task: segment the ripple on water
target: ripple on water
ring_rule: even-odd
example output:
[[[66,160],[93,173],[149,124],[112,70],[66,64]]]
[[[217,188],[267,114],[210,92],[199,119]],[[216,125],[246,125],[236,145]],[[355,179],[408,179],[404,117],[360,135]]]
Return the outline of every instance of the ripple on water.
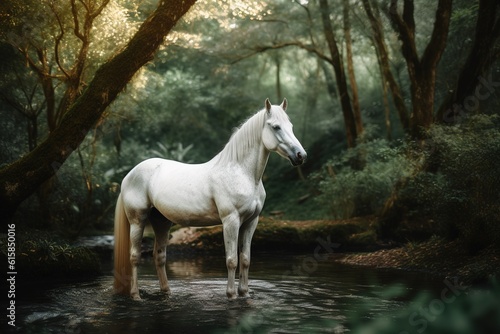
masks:
[[[226,278],[192,279],[170,279],[171,295],[167,296],[159,291],[159,285],[155,275],[140,276],[139,283],[142,302],[136,302],[125,296],[115,295],[112,289],[112,277],[106,276],[90,283],[67,285],[43,292],[48,296],[43,303],[21,307],[22,321],[25,331],[34,333],[42,329],[46,332],[82,333],[91,332],[123,333],[164,331],[179,333],[189,332],[218,333],[234,332],[247,333],[256,330],[277,333],[312,332],[329,333],[342,331],[340,325],[346,318],[346,311],[361,301],[376,304],[378,310],[373,312],[374,316],[378,313],[396,309],[403,303],[385,299],[367,292],[370,287],[329,280],[306,278],[282,280],[276,279],[250,279],[250,297],[231,300],[226,299]]]

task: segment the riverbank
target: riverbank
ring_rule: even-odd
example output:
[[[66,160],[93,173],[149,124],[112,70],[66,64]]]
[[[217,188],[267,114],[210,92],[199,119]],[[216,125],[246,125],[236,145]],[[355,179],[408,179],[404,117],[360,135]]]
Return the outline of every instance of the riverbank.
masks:
[[[101,274],[100,260],[98,254],[91,249],[86,247],[72,245],[70,241],[50,232],[32,229],[21,229],[16,237],[15,248],[15,267],[19,280],[34,280],[49,279],[53,281],[65,281],[69,279],[77,279],[92,278]],[[3,263],[7,263],[7,259],[8,251],[7,244],[0,240],[0,257]]]
[[[431,274],[442,279],[457,279],[465,284],[478,284],[487,282],[494,276],[500,276],[500,248],[491,246],[483,249],[474,254],[470,254],[460,240],[448,241],[434,236],[427,241],[402,243],[392,242],[382,242],[377,239],[376,229],[377,217],[363,217],[351,219],[332,221],[325,220],[303,221],[285,221],[262,218],[252,240],[252,250],[257,251],[284,250],[295,251],[313,251],[323,239],[334,245],[334,253],[330,256],[330,260],[346,264],[376,268],[382,268],[421,272]],[[168,248],[169,254],[188,254],[202,252],[221,252],[224,246],[221,226],[206,228],[179,228],[173,232]]]
[[[252,251],[257,252],[282,251],[298,253],[311,253],[320,245],[327,243],[333,252],[330,256],[330,261],[359,266],[394,269],[429,273],[441,279],[448,278],[458,279],[465,284],[486,283],[491,277],[500,275],[500,248],[489,246],[471,255],[459,240],[449,241],[435,237],[423,242],[415,242],[401,243],[378,240],[376,231],[377,225],[377,217],[363,217],[336,221],[325,220],[289,221],[262,217],[256,230],[252,242]],[[48,232],[29,230],[20,234],[17,250],[17,264],[27,276],[46,277],[90,277],[100,274],[100,258],[107,259],[112,258],[113,236],[106,235],[82,237],[75,243],[63,240]],[[210,253],[223,255],[224,249],[222,226],[197,228],[173,228],[167,252],[170,259],[194,256]],[[154,243],[154,234],[151,228],[147,226],[142,245],[143,256],[151,256]],[[2,248],[2,255],[6,256],[6,249]]]
[[[401,247],[367,253],[339,254],[333,255],[331,260],[346,264],[378,268],[386,268],[420,272],[428,273],[444,279],[456,279],[466,285],[488,283],[493,276],[500,277],[500,250],[492,246],[488,246],[474,254],[468,254],[459,240],[449,241],[437,238],[432,238],[428,241],[417,243],[409,243]]]
[[[379,242],[376,238],[375,223],[376,217],[365,217],[334,221],[326,220],[294,221],[278,220],[262,217],[252,239],[252,250],[257,251],[283,250],[296,251],[304,251],[313,250],[318,244],[319,239],[329,239],[336,244],[336,251],[342,252],[361,251],[371,251],[395,247],[393,244]],[[224,247],[222,232],[222,226],[196,228],[192,227],[175,229],[171,233],[168,249],[169,253],[180,253],[221,251]]]

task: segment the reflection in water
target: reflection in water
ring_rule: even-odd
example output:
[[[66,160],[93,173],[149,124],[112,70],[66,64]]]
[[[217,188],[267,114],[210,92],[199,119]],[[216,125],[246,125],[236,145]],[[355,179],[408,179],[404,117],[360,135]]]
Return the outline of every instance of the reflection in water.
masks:
[[[406,301],[386,298],[378,292],[394,282],[402,282],[417,289],[433,284],[419,275],[402,274],[386,271],[376,271],[324,262],[319,263],[314,272],[301,276],[293,275],[293,269],[305,257],[280,254],[254,256],[251,271],[250,283],[251,297],[229,301],[226,297],[226,273],[223,256],[169,261],[168,270],[172,295],[168,297],[161,293],[152,261],[147,258],[140,267],[139,284],[143,302],[135,302],[126,297],[113,295],[111,275],[103,276],[93,282],[69,284],[42,291],[30,291],[28,300],[19,301],[19,323],[23,332],[100,333],[154,333],[158,332],[179,333],[239,333],[262,332],[284,333],[313,332],[328,333],[345,331],[342,325],[349,311],[361,307],[372,307],[368,313],[372,317],[390,312],[406,305]]]

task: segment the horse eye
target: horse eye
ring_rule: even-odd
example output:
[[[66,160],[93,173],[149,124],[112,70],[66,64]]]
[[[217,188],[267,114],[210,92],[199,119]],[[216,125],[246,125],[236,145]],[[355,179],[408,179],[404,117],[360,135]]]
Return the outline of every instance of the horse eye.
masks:
[[[278,125],[274,125],[272,126],[273,130],[277,131],[281,129],[282,128]]]

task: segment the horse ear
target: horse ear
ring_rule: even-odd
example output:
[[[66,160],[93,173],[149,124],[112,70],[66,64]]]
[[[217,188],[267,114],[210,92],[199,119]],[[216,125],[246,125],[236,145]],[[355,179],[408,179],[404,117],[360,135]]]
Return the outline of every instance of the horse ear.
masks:
[[[265,107],[268,113],[270,113],[270,112],[272,106],[270,101],[269,98],[266,98],[265,103]]]
[[[288,103],[286,98],[285,97],[281,105],[281,106],[284,111],[286,111],[287,107],[287,105]]]

